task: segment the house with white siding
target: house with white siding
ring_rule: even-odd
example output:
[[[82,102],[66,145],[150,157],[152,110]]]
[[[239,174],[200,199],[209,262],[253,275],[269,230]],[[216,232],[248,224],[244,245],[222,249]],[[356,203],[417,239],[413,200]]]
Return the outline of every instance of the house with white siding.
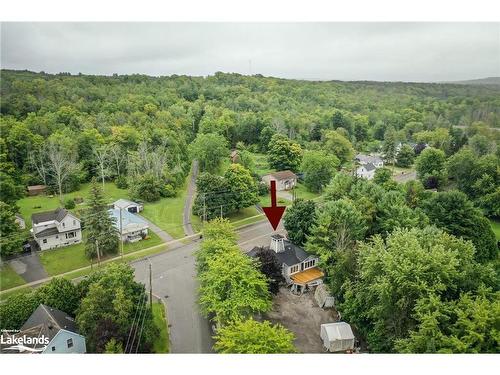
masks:
[[[52,211],[48,211],[32,214],[31,218],[32,222],[32,227],[31,232],[35,241],[36,241],[42,251],[44,250],[66,246],[79,243],[82,241],[81,221],[74,215],[65,209],[63,208],[58,208]]]
[[[114,225],[120,235],[121,232],[121,239],[125,242],[136,242],[141,240],[145,238],[148,233],[149,225],[143,218],[138,215],[134,214],[127,210],[111,209],[108,212],[110,216],[114,218]]]

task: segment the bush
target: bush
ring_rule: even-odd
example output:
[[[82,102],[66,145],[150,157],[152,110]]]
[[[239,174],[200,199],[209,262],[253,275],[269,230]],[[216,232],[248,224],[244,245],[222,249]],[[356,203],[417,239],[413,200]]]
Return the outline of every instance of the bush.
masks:
[[[258,192],[259,196],[264,196],[268,194],[269,193],[269,189],[267,184],[264,182],[260,182],[258,185]]]
[[[125,176],[120,176],[115,179],[115,184],[117,188],[122,189],[126,189],[128,188],[128,184],[127,180]]]
[[[67,209],[74,209],[76,206],[75,200],[73,199],[69,199],[65,201],[64,206]]]
[[[175,197],[176,195],[176,191],[174,187],[170,184],[166,184],[164,188],[164,191],[162,195],[164,197]]]

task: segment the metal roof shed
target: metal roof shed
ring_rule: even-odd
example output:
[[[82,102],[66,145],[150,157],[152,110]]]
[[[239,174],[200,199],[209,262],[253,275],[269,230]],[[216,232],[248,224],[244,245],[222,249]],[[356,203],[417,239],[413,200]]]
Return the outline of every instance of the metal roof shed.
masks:
[[[320,336],[323,342],[324,347],[331,352],[338,352],[352,350],[354,349],[354,344],[355,338],[351,328],[349,324],[344,322],[338,322],[334,323],[321,324]]]

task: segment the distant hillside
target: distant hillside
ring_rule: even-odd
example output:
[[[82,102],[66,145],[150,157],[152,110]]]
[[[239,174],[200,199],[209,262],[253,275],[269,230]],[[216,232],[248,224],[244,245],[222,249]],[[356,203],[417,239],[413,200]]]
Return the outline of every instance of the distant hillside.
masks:
[[[473,85],[500,85],[500,77],[486,77],[488,78],[475,79],[459,81],[447,82],[448,83],[460,84]]]

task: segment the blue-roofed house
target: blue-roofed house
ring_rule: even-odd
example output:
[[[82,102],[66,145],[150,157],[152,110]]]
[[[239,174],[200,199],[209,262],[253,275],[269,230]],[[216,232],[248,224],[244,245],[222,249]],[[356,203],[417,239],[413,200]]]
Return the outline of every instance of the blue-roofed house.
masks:
[[[115,226],[121,235],[123,242],[135,242],[139,241],[143,239],[147,236],[148,232],[149,224],[141,217],[126,210],[114,209],[109,209],[108,211],[111,216],[115,218]],[[120,210],[121,212],[121,218],[120,215]]]

